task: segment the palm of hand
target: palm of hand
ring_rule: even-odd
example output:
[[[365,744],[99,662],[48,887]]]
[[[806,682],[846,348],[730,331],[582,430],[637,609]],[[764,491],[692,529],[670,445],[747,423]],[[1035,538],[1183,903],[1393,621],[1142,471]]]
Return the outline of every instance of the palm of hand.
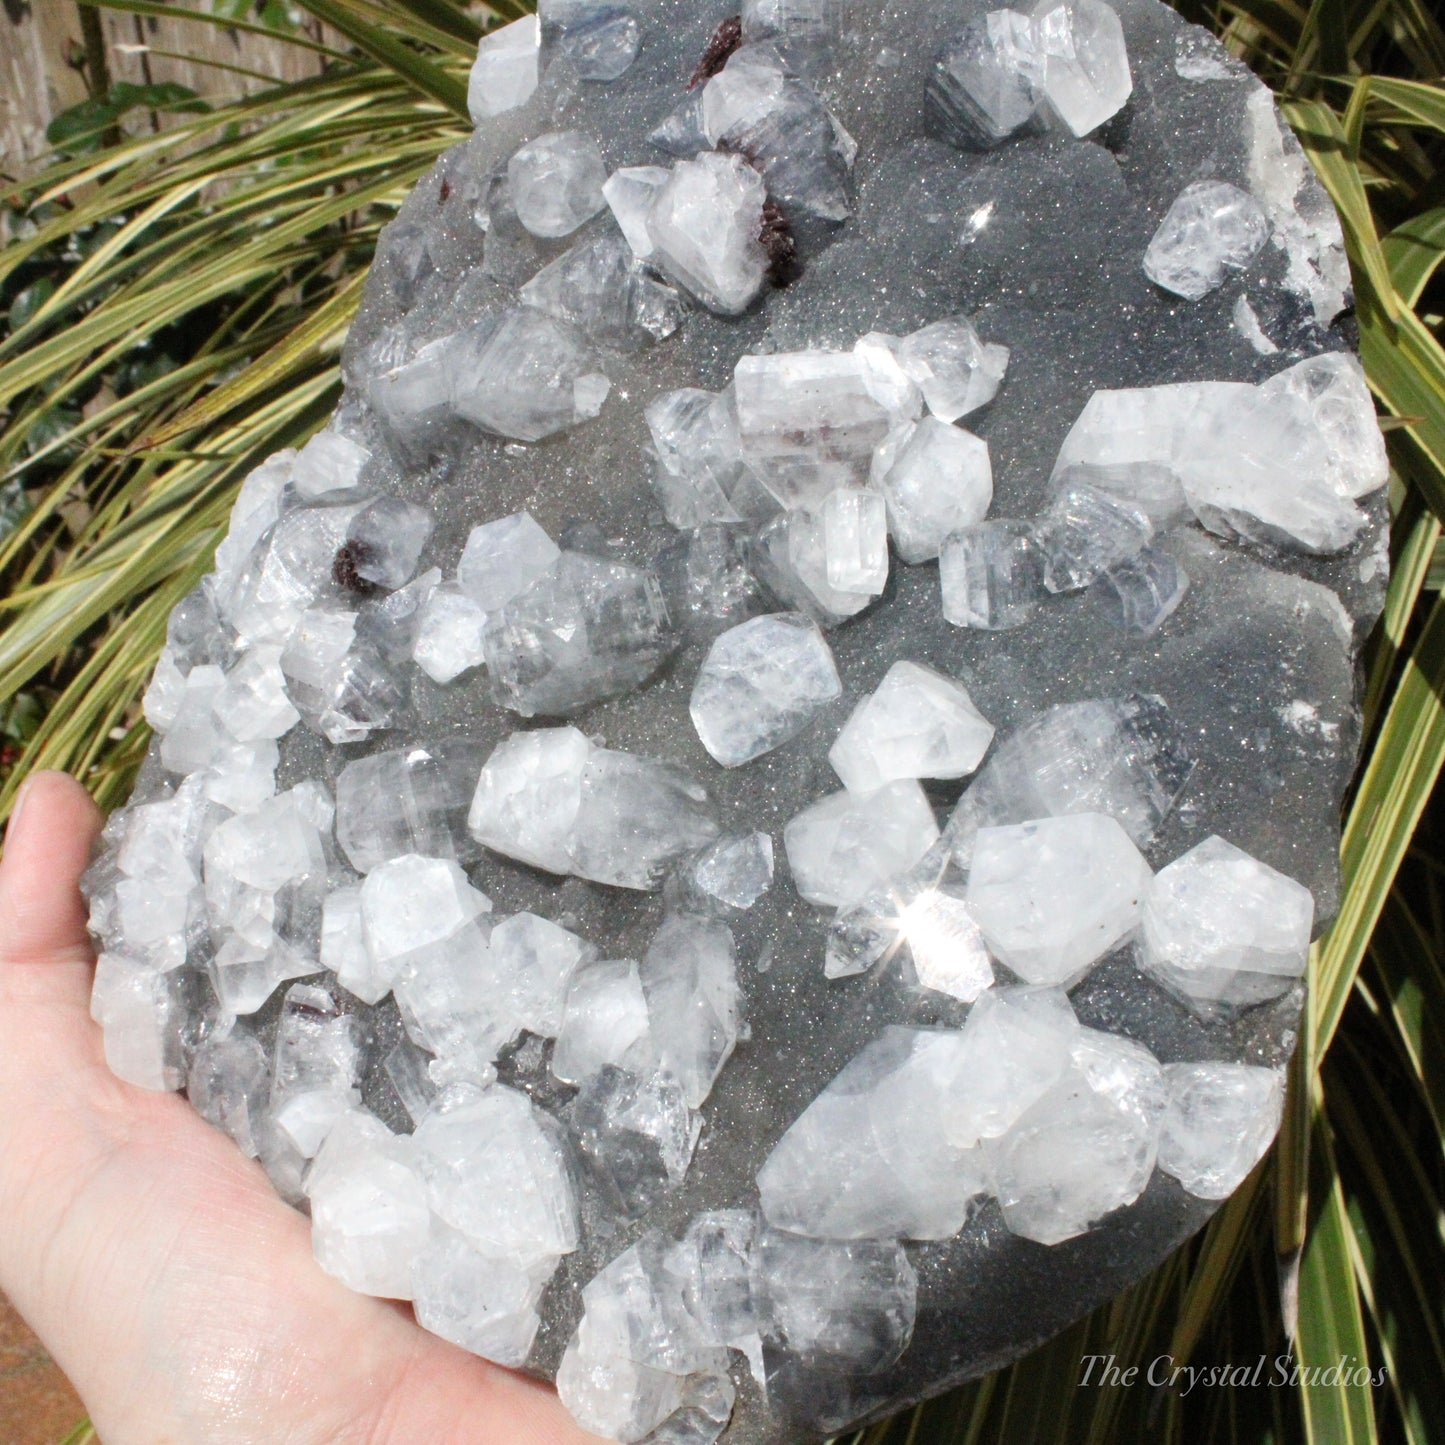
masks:
[[[277,1199],[261,1170],[175,1096],[146,1093],[110,1075],[87,1007],[93,966],[77,884],[99,822],[95,809],[78,784],[57,775],[37,775],[12,818],[0,871],[0,1221],[0,1284],[40,1335],[85,1400],[105,1445],[205,1442],[209,1445],[391,1445],[580,1445],[592,1439],[571,1423],[551,1392],[423,1333],[404,1307],[357,1296],[323,1273],[312,1260],[307,1222]]]

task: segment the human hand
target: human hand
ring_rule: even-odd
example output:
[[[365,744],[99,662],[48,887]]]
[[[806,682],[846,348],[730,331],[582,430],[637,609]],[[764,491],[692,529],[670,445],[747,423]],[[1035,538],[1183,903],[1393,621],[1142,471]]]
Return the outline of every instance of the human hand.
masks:
[[[111,1075],[88,1006],[94,966],[78,884],[101,819],[80,784],[60,774],[36,774],[25,786],[11,818],[0,875],[0,1271],[0,1284],[76,1386],[105,1445],[464,1445],[579,1445],[595,1439],[576,1428],[549,1389],[480,1360],[419,1329],[405,1307],[356,1295],[320,1270],[312,1258],[307,1222],[277,1198],[261,1169],[175,1095],[150,1093]]]

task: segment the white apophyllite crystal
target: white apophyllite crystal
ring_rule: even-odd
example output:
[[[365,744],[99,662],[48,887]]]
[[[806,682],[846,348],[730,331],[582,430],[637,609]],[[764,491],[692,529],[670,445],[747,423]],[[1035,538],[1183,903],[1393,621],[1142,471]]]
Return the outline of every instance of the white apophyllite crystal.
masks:
[[[1117,624],[1125,631],[1141,637],[1152,637],[1183,601],[1190,585],[1188,575],[1171,554],[1157,547],[1150,547],[1108,569],[1095,589],[1109,599]]]
[[[433,857],[463,857],[475,850],[465,828],[466,814],[486,750],[466,738],[413,746],[356,760],[342,768],[336,786],[336,840],[355,870],[364,874],[389,859],[412,853]]]
[[[878,688],[855,708],[828,754],[830,761],[849,792],[864,794],[901,779],[946,779],[963,777],[975,770],[990,745],[995,730],[979,713],[963,686],[933,669],[908,661],[894,662]]]
[[[971,1199],[986,1189],[982,1151],[952,1146],[943,1128],[943,1113],[951,1096],[973,1085],[960,1071],[963,1056],[959,1032],[892,1027],[855,1057],[793,1123],[758,1172],[762,1211],[772,1226],[802,1234],[832,1238],[941,1239],[955,1235],[965,1222]]]
[[[1133,85],[1122,27],[1117,13],[1101,0],[1041,0],[1032,13],[1033,29],[1044,72],[1039,87],[1044,111],[1076,137],[1086,136],[1117,114],[1129,98]]]
[[[1305,972],[1315,907],[1308,889],[1217,836],[1209,838],[1159,872],[1143,898],[1140,965],[1172,991],[1197,1006],[1248,1004],[1279,995]]]
[[[640,260],[650,260],[654,249],[648,226],[648,218],[655,195],[672,175],[668,168],[659,166],[621,167],[612,173],[603,188],[604,197],[635,256]]]
[[[299,982],[287,990],[275,1036],[270,1105],[274,1122],[304,1158],[314,1158],[337,1119],[360,1102],[359,1087],[362,1064],[359,1019],[342,1011],[333,990]]]
[[[859,1240],[846,1242],[812,1239],[781,1230],[763,1229],[756,1244],[757,1291],[765,1301],[773,1331],[803,1363],[814,1368],[867,1376],[893,1364],[910,1344],[916,1315],[918,1280],[904,1247],[895,1241]]]
[[[1159,1168],[1175,1177],[1186,1190],[1203,1199],[1222,1200],[1234,1192],[1268,1148],[1278,1130],[1284,1105],[1285,1079],[1281,1070],[1220,1061],[1166,1066],[1163,1072],[1167,1093],[1158,1158]]]
[[[571,1252],[578,1245],[579,1229],[576,1200],[559,1128],[521,1093],[497,1084],[456,1105],[429,1113],[415,1131],[416,1168],[426,1182],[431,1211],[481,1251],[528,1268]]]
[[[583,782],[592,747],[585,736],[573,728],[518,733],[498,746],[482,768],[467,824],[479,841],[501,853],[553,873],[571,873],[574,861],[570,843],[582,803]]]
[[[636,256],[626,239],[610,229],[596,229],[534,275],[520,290],[521,301],[573,326],[598,344],[637,349],[675,334],[683,324],[689,308],[678,291]]]
[[[1182,731],[1161,698],[1138,694],[1120,699],[1097,699],[1055,707],[1031,720],[997,744],[957,806],[947,831],[956,856],[965,864],[975,831],[981,826],[1024,822],[1031,818],[1095,812],[1115,817],[1138,847],[1146,847],[1191,776],[1194,762]]]
[[[821,511],[797,509],[778,519],[786,541],[785,556],[787,575],[800,593],[797,602],[827,625],[860,612],[874,600],[875,594],[866,591],[854,592],[836,588],[828,580],[828,553],[825,523]]]
[[[213,759],[210,767],[202,774],[207,798],[234,812],[250,812],[276,793],[275,774],[279,764],[279,749],[274,741],[267,739],[252,743],[235,743],[224,746]]]
[[[723,70],[709,80],[702,94],[701,129],[714,149],[745,155],[764,177],[770,196],[792,221],[812,220],[835,224],[849,220],[854,213],[850,176],[857,145],[807,81],[794,74],[773,45],[746,46],[734,53]]]
[[[736,316],[747,310],[764,286],[768,262],[760,238],[766,194],[763,179],[741,158],[709,151],[675,166],[668,181],[657,190],[645,222],[653,250],[649,259],[711,311]]]
[[[964,317],[955,317],[923,328],[902,338],[897,345],[897,359],[905,372],[919,388],[933,417],[950,424],[991,402],[997,394],[1008,366],[1009,352],[1006,347],[984,343],[972,323]]]
[[[1078,1235],[1116,1208],[1132,1203],[1143,1192],[1155,1164],[1166,1095],[1162,1071],[1155,1057],[1142,1045],[1118,1035],[1082,1028],[1074,1037],[1066,1066],[1049,1089],[1001,1136],[985,1145],[995,1189],[1007,1226],[1014,1233],[1044,1244],[1055,1244]]]
[[[1034,537],[1043,559],[1044,585],[1050,593],[1081,590],[1109,570],[1133,558],[1151,541],[1155,530],[1146,510],[1089,485],[1068,485],[1034,526]]]
[[[497,924],[491,931],[489,949],[493,973],[505,990],[507,1011],[520,1026],[541,1037],[556,1037],[561,1024],[568,987],[577,969],[597,956],[595,947],[573,932],[549,920],[524,911]]]
[[[984,941],[964,898],[937,886],[923,887],[900,909],[897,922],[900,942],[907,950],[916,980],[921,987],[971,1003],[994,983],[994,971]]]
[[[384,1071],[414,1126],[425,1117],[440,1092],[429,1071],[431,1056],[405,1036],[387,1053],[383,1063]]]
[[[242,646],[258,642],[284,643],[305,611],[333,586],[337,553],[345,544],[350,525],[364,503],[322,499],[321,504],[287,510],[259,541],[232,594],[221,609],[222,619],[233,627]]]
[[[1274,230],[1273,242],[1287,258],[1283,287],[1308,302],[1321,329],[1331,326],[1348,303],[1352,281],[1339,217],[1332,205],[1320,205],[1313,190],[1315,178],[1309,161],[1290,127],[1282,122],[1272,94],[1264,87],[1250,91],[1245,102],[1249,188],[1266,210]]]
[[[315,434],[296,454],[292,472],[293,484],[301,497],[311,501],[328,493],[348,490],[357,486],[371,455],[365,447],[329,428]]]
[[[901,431],[910,423],[917,422],[924,412],[924,400],[917,383],[902,366],[898,354],[901,338],[884,332],[870,332],[858,340],[853,347],[853,354],[861,368],[864,385],[870,396],[889,413],[895,431]],[[874,481],[878,480],[875,468]]]
[[[433,533],[435,522],[427,509],[397,498],[383,496],[367,503],[350,521],[342,555],[344,560],[333,564],[333,580],[341,567],[343,579],[349,569],[361,582],[390,592],[402,587],[413,577],[422,554]]]
[[[1223,284],[1227,270],[1244,270],[1259,252],[1269,237],[1269,223],[1259,203],[1246,191],[1223,181],[1201,181],[1190,185],[1177,197],[1146,249],[1143,264],[1146,275],[1159,286],[1189,300],[1198,300]]]
[[[236,927],[242,916],[255,910],[259,895],[273,895],[285,887],[313,879],[323,887],[327,864],[323,836],[330,833],[332,814],[330,801],[318,784],[307,783],[263,803],[256,811],[226,819],[206,838],[203,855],[206,896],[214,925]]]
[[[640,962],[640,980],[646,999],[653,1044],[659,1064],[679,1082],[689,1107],[700,1108],[737,1043],[739,990],[736,972],[734,939],[726,924],[681,913],[665,920]]]
[[[474,527],[470,532],[457,568],[457,585],[487,613],[495,611],[522,593],[555,565],[562,551],[528,512],[521,512]]]
[[[218,1026],[197,1048],[186,1073],[186,1097],[200,1115],[232,1138],[245,1156],[253,1159],[259,1155],[269,1094],[269,1062],[261,1042],[242,1023]]]
[[[414,1044],[435,1056],[447,1079],[488,1083],[494,1078],[496,1058],[518,1031],[491,965],[487,920],[481,916],[439,940],[400,958],[392,987],[405,1031]]]
[[[640,1073],[606,1065],[584,1080],[568,1111],[569,1126],[578,1151],[610,1206],[627,1218],[642,1218],[665,1194],[684,1181],[701,1133],[702,1120],[687,1104],[681,1086],[671,1073],[645,1065]]]
[[[650,1231],[597,1274],[582,1291],[584,1316],[558,1370],[557,1383],[563,1402],[583,1427],[620,1442],[636,1442],[650,1436],[702,1442],[715,1440],[731,1413],[733,1390],[727,1375],[727,1353],[722,1341],[711,1339],[705,1323],[689,1312],[684,1296],[685,1281],[670,1263],[667,1241],[656,1231]],[[686,1434],[671,1436],[661,1428],[674,1415],[689,1422]]]
[[[399,959],[446,939],[492,908],[488,897],[471,886],[464,872],[454,860],[405,855],[382,864],[368,874],[360,889],[362,930],[369,954],[378,966],[390,965],[394,971]]]
[[[701,894],[728,907],[743,910],[752,908],[772,884],[774,872],[774,848],[769,834],[757,832],[747,835],[724,837],[698,857],[691,866],[691,882]]]
[[[188,774],[208,767],[228,739],[215,710],[224,695],[226,676],[219,667],[204,665],[192,669],[176,691],[170,709],[170,719],[161,741],[160,758],[167,771],[179,774]]]
[[[1064,991],[1055,989],[1008,988],[988,991],[973,1005],[961,1031],[959,1071],[968,1084],[949,1095],[942,1125],[949,1141],[959,1149],[1002,1137],[1054,1084],[1067,1068],[1079,1025]]]
[[[1094,394],[1065,441],[1054,469],[1055,483],[1082,483],[1146,510],[1156,522],[1171,518],[1174,497],[1186,498],[1200,520],[1214,531],[1293,549],[1328,554],[1349,546],[1366,521],[1352,499],[1375,489],[1388,474],[1366,390],[1351,364],[1318,356],[1255,387],[1240,383],[1207,382]]]
[[[1007,630],[1024,625],[1047,594],[1044,583],[1044,557],[1031,525],[1001,520],[983,522],[963,529],[946,538],[941,547],[939,573],[944,617],[956,626],[989,630]]]
[[[1247,294],[1241,293],[1236,299],[1231,312],[1232,325],[1259,355],[1276,355],[1281,348],[1267,334]]]
[[[323,903],[319,957],[320,963],[336,975],[338,983],[364,1002],[375,1004],[389,991],[395,970],[386,963],[379,965],[370,956],[362,926],[360,885],[346,885],[330,890]]]
[[[784,830],[785,849],[799,895],[820,906],[841,907],[858,899],[874,887],[911,868],[938,839],[937,824],[924,792],[915,780],[898,781],[861,796],[844,790],[826,797],[793,818]]]
[[[360,626],[362,638],[377,650],[381,657],[394,665],[405,660],[409,653],[414,653],[425,606],[443,583],[441,568],[430,567],[396,590],[377,598],[365,608]]]
[[[843,592],[869,596],[880,595],[887,584],[889,568],[887,510],[884,497],[877,492],[849,487],[836,489],[825,499],[822,510],[826,574],[829,586]]]
[[[473,597],[446,583],[435,588],[420,609],[412,655],[417,666],[435,682],[445,685],[483,664],[485,660],[483,637],[488,616]]]
[[[890,414],[873,398],[864,364],[851,352],[810,351],[743,357],[735,368],[734,382],[742,453],[765,486],[787,508],[819,508],[837,487],[861,485],[868,477],[873,450],[889,431]]]
[[[1359,358],[1347,352],[1326,352],[1299,362],[1260,385],[1260,395],[1266,398],[1292,398],[1291,412],[1301,403],[1309,411],[1325,450],[1328,473],[1337,487],[1355,499],[1368,495],[1388,483],[1390,469],[1383,436]]]
[[[539,1302],[557,1262],[546,1255],[527,1267],[494,1248],[478,1248],[459,1232],[433,1224],[432,1235],[412,1261],[409,1291],[419,1325],[479,1356],[512,1369],[524,1366],[540,1325]]]
[[[498,852],[553,873],[570,874],[621,887],[647,890],[659,886],[667,867],[715,839],[719,828],[704,790],[680,769],[625,753],[595,747],[574,728],[518,733],[497,746],[481,772],[469,816],[469,828],[478,841]]]
[[[188,672],[181,669],[168,645],[161,653],[142,699],[143,714],[154,732],[163,735],[172,728],[185,695]]]
[[[929,416],[890,435],[874,454],[873,479],[886,500],[889,531],[901,558],[911,565],[937,558],[948,538],[983,521],[993,498],[992,473],[987,443],[962,429]]]
[[[1171,384],[1137,389],[1096,391],[1081,412],[1060,449],[1050,480],[1056,485],[1088,485],[1141,508],[1160,526],[1173,520],[1186,508],[1178,474],[1186,425],[1197,409],[1213,402],[1222,414],[1243,405],[1254,389],[1244,383],[1206,382]]]
[[[577,131],[547,133],[522,146],[508,162],[507,173],[512,202],[523,225],[536,236],[551,239],[566,237],[605,207],[602,189],[608,174],[595,140]]]
[[[655,1055],[648,1010],[637,963],[629,960],[607,960],[590,963],[573,974],[567,991],[551,1065],[553,1075],[567,1083],[581,1083],[609,1065],[641,1074],[651,1070]]]
[[[1139,922],[1140,904],[1151,877],[1147,863],[1117,821],[1102,814],[1079,814],[981,830],[975,840],[967,894],[968,906],[993,953],[1022,979],[1033,984],[1073,984],[1101,957],[1125,939]]]
[[[1024,130],[1035,118],[1045,66],[1031,18],[1014,10],[998,9],[971,20],[939,56],[929,82],[927,96],[929,117],[934,128],[953,144],[971,148],[991,148]]]
[[[414,1167],[414,1150],[410,1137],[393,1135],[380,1120],[360,1110],[349,1110],[332,1126],[304,1182],[310,1203],[313,1252],[322,1269],[359,1293],[407,1301],[411,1299],[413,1259],[427,1244],[432,1224],[425,1187]]]
[[[300,714],[286,693],[286,679],[281,666],[282,648],[278,645],[259,644],[243,654],[226,674],[224,687],[213,705],[217,716],[230,736],[242,742],[281,738],[299,721]]]
[[[711,756],[725,767],[736,767],[775,749],[802,731],[819,711],[841,694],[841,684],[829,645],[813,621],[793,612],[752,619],[723,634],[714,642],[700,668],[689,708],[700,739]]]
[[[1185,425],[1179,467],[1184,492],[1196,516],[1209,530],[1274,546],[1326,555],[1348,548],[1367,521],[1338,477],[1337,467],[1311,407],[1304,399],[1285,390],[1260,387],[1232,406],[1208,400],[1192,414]]]
[[[626,692],[649,679],[680,642],[656,574],[638,567],[568,551],[526,589],[488,617],[482,640],[494,700],[522,715],[569,716],[594,703]]]
[[[364,741],[376,731],[393,726],[408,694],[406,681],[376,647],[358,635],[359,613],[315,606],[302,613],[281,656],[281,668],[288,681],[288,692],[310,728],[335,744]]]
[[[482,37],[469,77],[468,108],[474,125],[480,125],[487,119],[523,105],[535,91],[539,77],[539,27],[536,15],[527,15]]]
[[[616,81],[629,69],[637,57],[641,41],[641,28],[637,19],[627,7],[612,0],[539,0],[538,12],[547,59],[564,59],[582,80],[604,82]]]
[[[456,414],[489,431],[523,442],[535,442],[598,416],[609,393],[611,384],[583,336],[573,327],[533,307],[524,306],[505,312],[437,345],[445,346],[446,400]]]
[[[714,523],[740,523],[749,493],[761,489],[742,456],[734,395],[731,387],[718,394],[691,388],[664,393],[646,406],[645,415],[659,463],[654,485],[670,522],[681,530],[690,530]]]

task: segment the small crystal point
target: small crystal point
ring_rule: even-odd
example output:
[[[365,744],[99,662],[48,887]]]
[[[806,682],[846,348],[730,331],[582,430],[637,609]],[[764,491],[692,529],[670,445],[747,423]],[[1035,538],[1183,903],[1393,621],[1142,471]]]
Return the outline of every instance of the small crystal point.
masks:
[[[1223,284],[1227,270],[1244,270],[1269,238],[1270,226],[1261,206],[1249,193],[1223,181],[1205,181],[1191,184],[1176,198],[1146,250],[1143,263],[1146,275],[1159,286],[1188,300],[1196,301]]]

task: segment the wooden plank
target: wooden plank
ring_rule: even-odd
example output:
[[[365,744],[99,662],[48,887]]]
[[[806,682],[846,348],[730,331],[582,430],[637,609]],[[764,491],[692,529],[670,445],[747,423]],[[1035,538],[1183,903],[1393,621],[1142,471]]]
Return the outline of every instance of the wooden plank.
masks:
[[[185,20],[102,12],[111,79],[141,84],[175,82],[211,99],[252,92],[262,83],[206,62],[235,67],[275,79],[292,80],[318,73],[320,57],[279,40]],[[86,98],[85,78],[68,60],[80,49],[81,30],[75,0],[0,0],[0,172],[15,178],[32,172],[45,156],[44,130],[55,115]],[[175,10],[202,9],[206,0],[175,0]],[[132,130],[150,124],[150,116],[135,116],[128,125]],[[190,58],[179,59],[157,53],[170,51]],[[316,37],[333,43],[335,37],[323,34]]]

